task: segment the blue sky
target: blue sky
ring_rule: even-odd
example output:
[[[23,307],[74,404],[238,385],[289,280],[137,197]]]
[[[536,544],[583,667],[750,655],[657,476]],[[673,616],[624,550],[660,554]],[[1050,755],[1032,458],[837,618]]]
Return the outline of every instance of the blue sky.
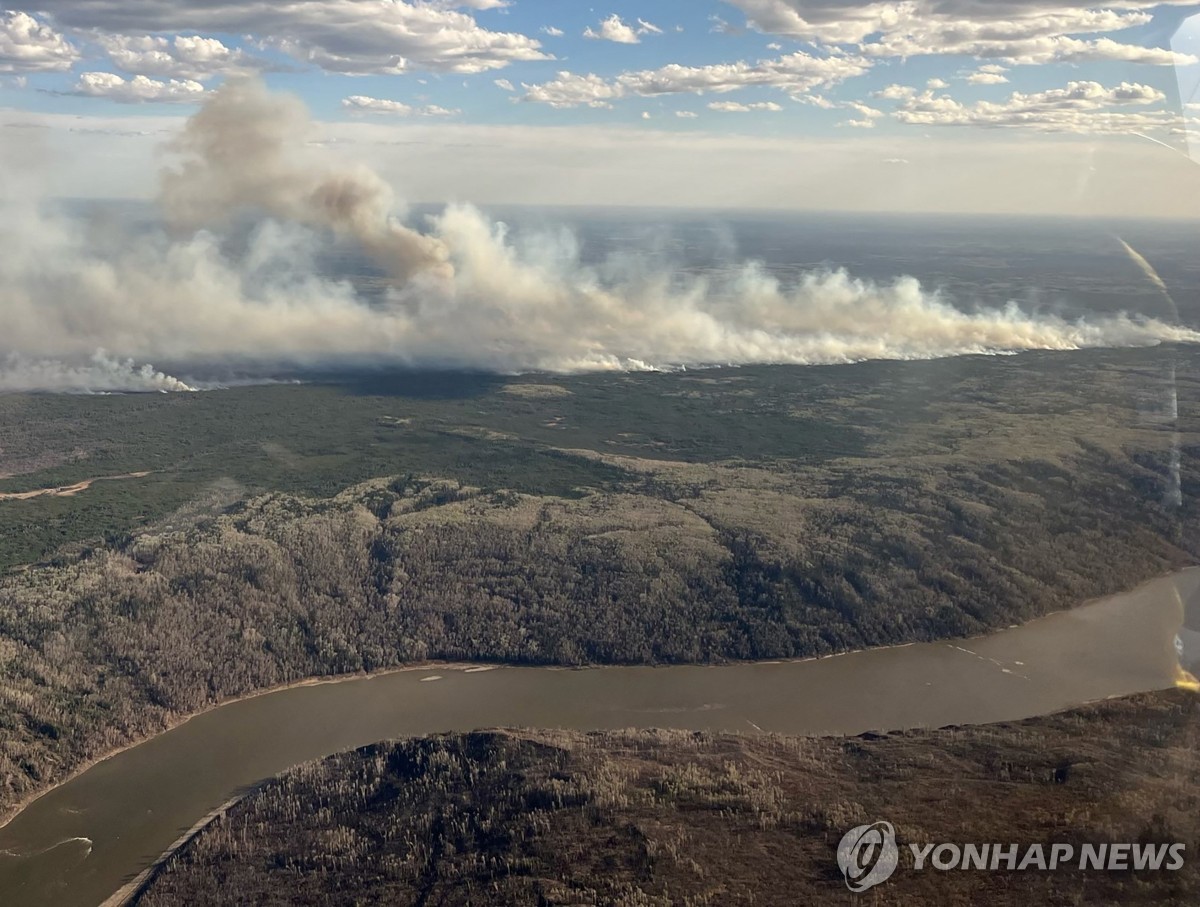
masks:
[[[38,0],[37,6],[0,13],[0,126],[39,126],[93,136],[47,143],[83,172],[85,159],[123,187],[152,164],[149,143],[104,144],[96,135],[164,135],[229,79],[249,74],[303,99],[333,144],[436,146],[465,182],[489,198],[504,194],[467,172],[485,167],[496,187],[529,176],[538,160],[547,172],[597,158],[644,192],[671,177],[681,161],[707,159],[705,174],[727,176],[732,161],[766,161],[778,171],[803,147],[815,172],[836,170],[834,157],[849,154],[891,164],[914,161],[935,142],[943,160],[951,147],[987,146],[1000,161],[1009,146],[1037,141],[1047,155],[1070,142],[1115,143],[1141,135],[1187,150],[1195,111],[1181,109],[1176,84],[1200,78],[1199,4],[1121,0],[1101,5],[1050,0],[687,0],[621,0],[595,5],[544,0],[158,0]],[[615,188],[596,176],[586,197],[607,197]],[[499,151],[487,160],[460,150],[490,143]],[[755,198],[768,203],[774,191],[766,177]],[[415,195],[451,191],[435,181]],[[402,169],[393,153],[383,165]]]
[[[871,53],[864,73],[807,87],[748,86],[726,91],[682,91],[651,95],[628,93],[605,106],[539,104],[525,87],[552,83],[560,71],[610,80],[671,65],[692,68],[776,60],[798,53],[820,59],[833,54],[856,56],[888,36],[879,30],[849,41],[827,14],[839,6],[864,11],[906,8],[902,3],[840,4],[826,0],[702,0],[687,2],[615,0],[603,6],[534,0],[405,3],[398,0],[305,0],[316,18],[328,7],[331,30],[347,26],[338,7],[359,8],[362,16],[349,19],[351,27],[369,31],[397,12],[421,6],[458,24],[470,22],[475,34],[518,36],[532,44],[529,53],[480,61],[478,72],[457,72],[437,58],[405,62],[402,72],[379,73],[377,62],[329,67],[311,49],[326,38],[317,24],[306,48],[284,48],[277,40],[289,30],[288,13],[277,3],[276,11],[223,18],[210,12],[221,5],[162,0],[171,13],[147,15],[141,28],[136,3],[44,1],[25,14],[72,49],[52,62],[34,62],[9,20],[9,41],[0,41],[0,105],[15,109],[88,115],[135,107],[138,114],[167,115],[200,95],[156,104],[153,87],[133,104],[108,83],[80,92],[80,75],[93,72],[163,83],[195,73],[120,62],[107,51],[105,41],[192,36],[214,37],[274,86],[301,94],[319,119],[367,115],[344,108],[343,99],[356,95],[409,106],[376,112],[411,117],[435,106],[460,123],[541,125],[637,125],[648,115],[659,129],[824,134],[862,117],[838,105],[857,101],[880,111],[873,128],[894,126],[894,103],[881,103],[872,95],[894,83],[923,90],[931,78],[949,83],[937,93],[964,105],[1005,102],[1016,91],[1033,94],[1085,79],[1109,87],[1128,80],[1171,92],[1176,67],[1168,56],[1174,26],[1200,8],[1193,4],[1154,5],[1134,0],[1096,7],[1045,0],[998,0],[992,7],[1013,9],[983,16],[970,0],[919,0],[917,12],[901,29],[988,27],[1001,38],[986,54],[946,53],[935,32],[911,55]],[[1004,40],[1016,44],[1030,35],[1106,45],[1081,53],[1051,55],[1033,62],[1005,56]],[[636,44],[586,37],[613,17],[635,33]],[[1081,31],[1098,9],[1128,18],[1120,26]],[[813,23],[810,35],[774,23],[781,11]],[[985,65],[997,67],[995,84],[970,84],[964,77]],[[190,83],[211,88],[236,69],[216,67]],[[1152,62],[1124,59],[1136,47],[1160,49]],[[760,108],[730,113],[708,108],[714,101]],[[1142,113],[1149,105],[1138,99],[1136,106],[1112,105]],[[496,86],[497,79],[512,84],[512,91]],[[1192,62],[1177,54],[1180,66]]]

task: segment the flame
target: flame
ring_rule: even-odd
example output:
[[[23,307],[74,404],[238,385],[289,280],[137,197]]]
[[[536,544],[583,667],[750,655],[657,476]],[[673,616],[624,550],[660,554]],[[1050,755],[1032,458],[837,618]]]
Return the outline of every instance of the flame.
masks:
[[[1194,692],[1200,692],[1200,681],[1196,677],[1186,670],[1181,665],[1177,665],[1175,675],[1174,681],[1176,688],[1188,690]]]

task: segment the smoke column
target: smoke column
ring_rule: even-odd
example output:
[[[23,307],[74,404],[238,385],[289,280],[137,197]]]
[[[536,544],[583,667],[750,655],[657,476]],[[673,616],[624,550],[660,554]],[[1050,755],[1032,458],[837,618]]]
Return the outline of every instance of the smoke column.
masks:
[[[383,266],[400,279],[425,270],[449,276],[446,246],[391,219],[394,200],[391,188],[373,172],[364,168],[326,170],[303,153],[312,128],[306,109],[297,98],[270,95],[258,80],[238,79],[223,85],[186,125],[181,135],[172,144],[173,150],[185,156],[184,164],[163,174],[160,199],[169,221],[178,227],[191,228],[221,224],[237,211],[253,207],[280,219],[321,226],[353,236]]]

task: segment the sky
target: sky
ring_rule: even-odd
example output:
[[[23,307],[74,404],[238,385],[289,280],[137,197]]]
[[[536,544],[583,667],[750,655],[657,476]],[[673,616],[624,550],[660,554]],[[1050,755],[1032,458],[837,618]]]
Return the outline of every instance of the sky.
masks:
[[[1200,4],[1123,0],[1097,5],[1044,0],[910,0],[858,3],[841,0],[615,0],[604,5],[543,0],[40,0],[35,7],[0,12],[0,192],[35,181],[45,193],[68,196],[148,197],[182,121],[226,81],[251,75],[303,99],[314,119],[310,142],[376,168],[406,200],[420,202],[587,204],[1192,217],[1200,207],[1200,174],[1191,158],[1191,116],[1200,110]]]

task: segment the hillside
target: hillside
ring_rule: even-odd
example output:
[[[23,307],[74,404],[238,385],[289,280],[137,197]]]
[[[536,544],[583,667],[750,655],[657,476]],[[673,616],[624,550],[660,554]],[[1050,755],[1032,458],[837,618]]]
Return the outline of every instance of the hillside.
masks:
[[[219,907],[236,904],[290,905],[395,904],[791,905],[849,901],[834,855],[841,835],[851,827],[887,818],[894,824],[903,854],[897,874],[865,898],[892,905],[1191,904],[1200,896],[1200,826],[1194,794],[1200,774],[1200,709],[1193,693],[1172,691],[1115,700],[1020,723],[838,739],[728,736],[655,731],[593,734],[535,731],[493,731],[383,743],[294,769],[250,795],[171,860],[136,902],[140,907]],[[1184,842],[1189,856],[1181,871],[915,872],[905,846],[907,841],[1037,843]]]
[[[802,369],[768,368],[684,374],[440,382],[436,395],[411,377],[390,396],[349,385],[254,388],[200,395],[108,398],[98,403],[55,397],[0,397],[0,411],[25,415],[4,448],[9,464],[34,470],[4,483],[8,495],[73,485],[95,475],[121,476],[77,492],[0,501],[1,534],[9,554],[56,527],[75,538],[38,562],[0,578],[0,816],[86,763],[229,698],[315,676],[342,675],[436,658],[534,664],[667,663],[786,658],[986,632],[1117,591],[1195,561],[1198,432],[1191,414],[1198,390],[1185,364],[1200,353],[1179,351],[1180,425],[1162,416],[1160,349]],[[1179,427],[1183,506],[1170,504],[1171,451]],[[74,462],[46,465],[38,451],[78,452]]]

